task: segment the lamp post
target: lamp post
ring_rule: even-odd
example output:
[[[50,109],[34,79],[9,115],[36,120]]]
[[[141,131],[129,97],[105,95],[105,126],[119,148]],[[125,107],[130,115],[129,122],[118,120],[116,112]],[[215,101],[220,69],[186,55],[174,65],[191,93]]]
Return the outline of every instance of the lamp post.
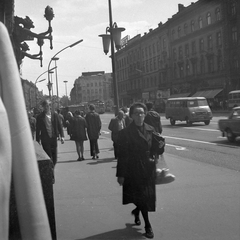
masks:
[[[35,84],[35,108],[37,108],[37,89],[36,84],[40,82],[44,81],[47,79],[42,79],[38,81],[36,79]]]
[[[68,102],[67,89],[67,82],[69,82],[65,80],[64,82],[65,84],[65,89],[67,100],[67,105],[68,107]]]
[[[53,88],[52,87],[53,83],[52,79],[52,75],[54,72],[53,71],[49,71],[48,73],[50,76],[51,90],[48,91],[52,92],[52,97],[53,95]],[[49,87],[48,86],[48,88],[49,88]]]
[[[56,67],[56,66],[48,70],[43,72],[43,73],[39,75],[35,81],[35,98],[37,99],[37,94],[36,83],[39,82],[43,81],[44,80],[40,80],[38,81],[39,78],[43,75],[49,71],[51,71],[55,69]],[[37,101],[36,102],[36,108],[37,106]]]
[[[68,48],[71,48],[75,46],[83,41],[83,39],[80,40],[62,49],[53,56],[50,61],[48,65],[48,71],[50,68],[51,63],[57,55],[63,51]],[[50,86],[50,74],[48,74],[48,86]],[[49,89],[49,96],[51,99],[51,92]]]
[[[114,43],[117,50],[119,50],[121,47],[120,41],[121,39],[121,32],[125,30],[125,28],[118,28],[116,23],[113,24],[112,17],[112,13],[111,0],[108,0],[109,12],[109,27],[106,28],[106,33],[106,34],[102,34],[98,36],[102,38],[104,53],[107,54],[109,50],[109,45],[111,42],[111,50],[112,70],[112,75],[114,91],[114,99],[115,111],[115,115],[117,115],[119,110],[119,102],[118,91],[118,87],[116,79],[115,66],[115,56]],[[109,34],[111,35],[107,34],[107,32],[111,33]]]
[[[59,58],[58,57],[54,57],[51,59],[55,61],[55,65],[56,69],[55,67],[56,82],[56,86],[57,100],[57,104],[59,110],[59,97],[58,88],[58,84],[57,69],[57,63],[56,63],[58,59],[59,61]]]

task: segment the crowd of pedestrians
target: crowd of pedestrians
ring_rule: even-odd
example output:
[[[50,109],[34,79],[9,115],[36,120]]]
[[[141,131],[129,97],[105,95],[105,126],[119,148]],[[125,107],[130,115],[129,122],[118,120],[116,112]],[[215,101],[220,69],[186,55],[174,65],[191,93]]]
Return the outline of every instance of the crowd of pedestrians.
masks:
[[[131,105],[130,109],[124,107],[120,109],[116,116],[110,120],[108,128],[111,132],[111,138],[113,142],[114,158],[117,159],[117,168],[116,175],[118,183],[122,186],[122,201],[123,205],[131,203],[135,204],[135,209],[131,212],[134,217],[134,221],[136,225],[141,225],[140,212],[142,215],[145,226],[145,236],[152,239],[154,235],[149,218],[148,213],[156,211],[156,189],[155,189],[157,170],[157,164],[163,152],[161,144],[154,144],[154,134],[162,134],[162,128],[160,116],[153,108],[153,104],[149,102],[146,104],[138,102]],[[99,150],[98,141],[102,125],[99,114],[95,110],[95,105],[89,104],[89,110],[85,116],[83,112],[77,110],[73,113],[68,110],[64,117],[59,111],[51,111],[51,104],[49,100],[42,101],[42,111],[35,119],[29,112],[29,121],[33,135],[36,135],[36,140],[43,148],[52,161],[53,165],[53,169],[57,162],[57,141],[60,140],[64,144],[64,137],[63,128],[66,127],[71,140],[75,142],[78,157],[77,161],[85,160],[84,155],[84,141],[89,140],[90,146],[90,153],[93,159],[99,159]]]
[[[92,104],[89,105],[89,110],[86,115],[81,111],[76,110],[73,114],[67,107],[67,111],[64,117],[58,108],[55,112],[52,109],[50,100],[46,99],[41,103],[42,111],[37,116],[33,117],[33,112],[29,110],[28,115],[29,123],[33,138],[33,140],[35,136],[36,141],[42,146],[44,150],[52,161],[54,167],[57,162],[57,145],[58,139],[63,145],[64,141],[64,133],[63,128],[67,128],[67,133],[70,137],[70,140],[74,141],[76,146],[76,151],[78,155],[77,161],[85,160],[84,155],[84,141],[89,139],[90,147],[90,152],[93,159],[98,159],[100,151],[99,152],[98,141],[102,125],[101,120],[99,114],[95,110],[95,106]]]

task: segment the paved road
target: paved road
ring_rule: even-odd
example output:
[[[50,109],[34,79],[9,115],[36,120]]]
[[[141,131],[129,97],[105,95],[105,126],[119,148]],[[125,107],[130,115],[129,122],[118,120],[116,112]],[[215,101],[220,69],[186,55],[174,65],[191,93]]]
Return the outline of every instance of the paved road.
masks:
[[[55,207],[56,214],[57,234],[59,240],[107,239],[111,240],[132,239],[144,239],[144,226],[134,226],[133,219],[130,213],[134,205],[122,206],[121,201],[121,187],[117,184],[115,175],[116,167],[116,162],[113,158],[112,142],[109,138],[101,136],[99,143],[101,152],[99,160],[91,160],[89,153],[89,143],[85,141],[85,162],[76,162],[77,156],[74,142],[67,140],[64,145],[59,144],[59,157],[56,169],[56,181],[54,185]],[[155,236],[154,239],[169,240],[240,240],[240,174],[235,171],[175,156],[167,153],[165,156],[172,173],[176,175],[176,181],[169,184],[157,186],[157,212],[149,214]]]

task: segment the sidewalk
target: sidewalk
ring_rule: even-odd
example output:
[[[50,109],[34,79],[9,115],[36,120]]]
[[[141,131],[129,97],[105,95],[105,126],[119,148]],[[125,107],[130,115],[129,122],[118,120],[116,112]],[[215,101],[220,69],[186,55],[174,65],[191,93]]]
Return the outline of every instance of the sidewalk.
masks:
[[[66,140],[65,144],[59,144],[58,162],[56,166],[54,190],[57,240],[107,239],[111,240],[134,239],[144,239],[144,224],[136,227],[133,223],[133,216],[129,213],[135,207],[131,204],[122,206],[122,190],[116,180],[116,161],[113,157],[112,143],[110,139],[101,136],[99,141],[100,155],[99,160],[92,160],[89,153],[89,142],[85,142],[85,161],[77,162],[77,156],[74,142]],[[154,239],[159,240],[239,240],[240,236],[240,176],[238,172],[178,157],[165,153],[166,160],[171,171],[177,178],[174,182],[164,185],[157,185],[157,212],[149,214],[155,236]]]

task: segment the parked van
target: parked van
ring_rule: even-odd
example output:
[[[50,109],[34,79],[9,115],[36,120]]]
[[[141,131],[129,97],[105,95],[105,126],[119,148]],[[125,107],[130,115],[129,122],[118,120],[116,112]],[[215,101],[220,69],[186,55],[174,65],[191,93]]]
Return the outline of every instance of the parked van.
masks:
[[[170,119],[170,121],[171,125],[175,125],[176,120],[177,121],[186,121],[187,125],[191,125],[194,122],[203,122],[207,125],[209,125],[210,121],[212,118],[212,113],[207,101],[206,98],[202,97],[182,97],[180,98],[170,98],[167,100],[165,113],[166,119]]]

